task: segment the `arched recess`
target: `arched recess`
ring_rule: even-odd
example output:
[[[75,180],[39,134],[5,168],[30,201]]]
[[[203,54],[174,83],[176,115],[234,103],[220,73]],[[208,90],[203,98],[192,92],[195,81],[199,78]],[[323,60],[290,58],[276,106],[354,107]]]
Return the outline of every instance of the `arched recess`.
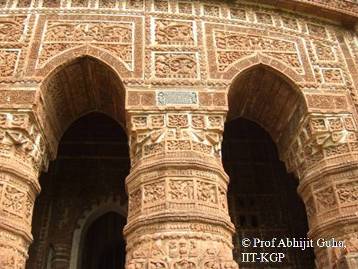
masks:
[[[278,69],[262,63],[254,65],[250,65],[239,73],[232,82],[229,89],[228,93],[229,113],[228,111],[227,122],[236,118],[241,117],[248,119],[257,123],[268,132],[278,148],[281,157],[291,142],[294,134],[307,112],[307,105],[303,94],[299,89],[297,85],[298,80],[292,80]]]
[[[84,269],[80,266],[83,259],[82,255],[84,247],[85,242],[85,238],[87,234],[88,230],[95,221],[103,216],[108,213],[112,212],[116,213],[126,219],[127,213],[127,208],[119,202],[115,202],[111,199],[102,201],[95,205],[90,209],[85,212],[78,222],[77,230],[74,231],[71,252],[71,256],[69,269]],[[117,233],[121,233],[120,229]]]
[[[38,96],[38,114],[52,151],[52,157],[56,156],[57,147],[62,135],[73,122],[82,116],[91,112],[100,112],[105,114],[117,121],[123,128],[125,125],[125,90],[121,79],[111,64],[112,62],[105,63],[100,56],[96,57],[81,54],[79,57],[67,57],[59,58],[60,62],[47,76],[42,83],[40,89]]]
[[[297,86],[298,81],[286,75],[277,68],[261,63],[254,65],[249,64],[234,79],[228,91],[229,110],[224,132],[223,147],[223,162],[225,170],[230,177],[228,192],[230,214],[238,233],[234,236],[235,256],[239,257],[238,252],[257,252],[257,249],[240,249],[240,239],[247,238],[257,238],[270,240],[275,237],[280,238],[306,237],[308,232],[307,221],[303,204],[297,193],[297,179],[292,174],[288,174],[279,158],[284,159],[287,149],[294,140],[296,134],[307,113],[307,105],[303,94]],[[314,259],[312,252],[307,254],[308,259],[299,260],[301,254],[290,250],[273,249],[277,252],[284,251],[293,258],[284,265],[294,268],[311,268]],[[256,268],[265,268],[265,264],[252,264]],[[292,223],[292,217],[300,219]],[[272,263],[272,268],[280,268],[279,267]],[[282,226],[278,227],[272,225],[278,223]],[[299,228],[304,226],[303,233]],[[281,212],[270,211],[277,209]],[[265,252],[261,248],[258,252]],[[298,223],[304,224],[299,227]],[[297,212],[293,216],[292,212]],[[274,218],[270,223],[270,219]]]
[[[51,162],[47,173],[42,173],[40,180],[42,191],[36,201],[32,226],[34,237],[34,242],[31,246],[30,256],[27,265],[28,269],[42,268],[46,254],[50,252],[49,245],[54,246],[52,265],[57,267],[64,266],[61,262],[66,263],[65,267],[78,269],[77,264],[80,258],[83,245],[81,238],[93,221],[108,212],[115,212],[126,218],[128,198],[125,191],[125,179],[129,172],[129,156],[128,143],[126,134],[116,121],[103,113],[93,112],[85,115],[78,119],[66,130],[61,139],[56,160]],[[118,235],[123,232],[119,228]]]

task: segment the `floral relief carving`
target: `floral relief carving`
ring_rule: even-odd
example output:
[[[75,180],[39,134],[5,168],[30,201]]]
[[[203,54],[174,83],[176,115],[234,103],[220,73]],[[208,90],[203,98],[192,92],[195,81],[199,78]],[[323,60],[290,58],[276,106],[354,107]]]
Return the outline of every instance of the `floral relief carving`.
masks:
[[[164,127],[165,122],[164,121],[164,116],[162,115],[153,115],[149,118],[151,118],[151,126],[154,128],[160,128]]]
[[[168,115],[168,127],[180,128],[187,127],[188,125],[188,116],[184,114],[175,114],[171,115]]]
[[[349,182],[337,185],[337,193],[339,201],[341,204],[355,202],[358,200],[358,185],[356,181],[352,182]]]
[[[56,8],[60,7],[61,1],[62,0],[43,0],[42,5],[44,7],[52,8]]]
[[[49,59],[67,49],[85,44],[89,44],[109,51],[123,61],[130,70],[133,68],[133,57],[132,53],[133,45],[133,24],[129,22],[109,22],[87,21],[48,21],[45,28],[44,39],[39,54],[39,60],[38,64],[41,66],[45,64]]]
[[[335,61],[336,59],[334,51],[332,47],[319,42],[315,42],[314,45],[315,50],[316,54],[318,60],[323,61]]]
[[[7,77],[15,75],[17,63],[19,56],[20,52],[17,50],[12,50],[0,49],[0,77]]]
[[[319,25],[308,23],[307,26],[309,33],[310,34],[313,36],[323,39],[326,39],[327,37],[327,33],[325,27]]]
[[[28,165],[30,168],[34,168],[36,172],[40,169],[46,160],[44,142],[41,135],[38,130],[32,122],[28,114],[14,113],[15,114],[7,113],[0,113],[0,155],[6,158],[14,158],[22,164]]]
[[[17,215],[21,215],[22,211],[24,210],[26,195],[25,193],[20,191],[15,188],[10,186],[5,186],[4,191],[2,203],[3,208],[8,211],[12,213]]]
[[[189,21],[175,21],[171,20],[155,19],[155,39],[158,44],[163,45],[186,45],[190,46],[194,45],[194,41],[193,22]]]
[[[195,53],[155,53],[155,78],[174,78],[181,79],[188,78],[197,79],[198,77],[197,62],[197,58]]]
[[[170,180],[169,185],[169,194],[171,199],[176,200],[193,200],[194,198],[194,185],[192,181],[186,180]]]
[[[141,189],[137,189],[129,195],[129,211],[133,212],[139,210],[140,210],[141,206],[142,197],[142,193]]]
[[[88,5],[88,0],[71,0],[71,6],[74,7],[87,7]]]
[[[20,0],[22,1],[18,1],[17,6],[17,7],[22,8],[30,7],[32,2],[32,0]]]
[[[343,116],[331,117],[323,117],[319,118],[313,117],[308,120],[297,137],[290,150],[290,156],[288,163],[290,169],[301,167],[304,170],[322,160],[326,157],[330,157],[358,150],[355,145],[357,137],[357,130],[351,115],[344,115]]]
[[[337,202],[336,202],[334,193],[333,188],[327,188],[320,191],[315,194],[316,200],[317,202],[318,212],[323,211],[329,210],[336,206],[337,206]]]
[[[163,12],[167,12],[169,7],[169,3],[168,0],[157,0],[159,1],[154,1],[154,10],[157,11]]]
[[[143,202],[145,205],[151,203],[164,201],[165,195],[165,187],[164,182],[157,182],[159,183],[155,183],[144,185],[144,197]]]
[[[129,9],[142,10],[143,8],[144,3],[143,0],[128,0],[126,1],[127,9]]]
[[[318,94],[310,95],[308,94],[306,95],[308,106],[313,109],[332,109],[330,110],[341,109],[339,110],[347,109],[348,105],[347,100],[345,96],[339,96]]]
[[[332,84],[344,84],[344,81],[341,70],[339,69],[322,69],[322,73],[323,77],[325,83]]]
[[[222,254],[227,250],[223,247],[218,247],[216,242],[209,246],[207,240],[197,239],[198,238],[193,239],[176,235],[174,235],[173,238],[164,236],[162,240],[152,240],[148,242],[141,243],[130,256],[130,261],[127,262],[128,268],[134,269],[143,268],[161,268],[186,269],[213,268],[238,269],[237,264],[231,260],[226,256]],[[212,265],[216,265],[219,267],[212,267]],[[170,263],[172,267],[168,267]]]
[[[203,7],[204,15],[208,16],[219,17],[220,17],[220,7],[218,6],[212,5],[208,5],[204,4]]]
[[[0,39],[1,43],[8,42],[18,42],[21,40],[24,26],[22,25],[26,22],[24,17],[16,17],[14,18],[8,18],[0,19]]]
[[[212,203],[216,204],[217,202],[217,192],[215,184],[204,182],[199,181],[197,184],[198,191],[197,189],[198,200],[204,202],[208,203]]]
[[[178,9],[179,13],[190,14],[194,13],[193,12],[193,4],[190,2],[178,1]]]
[[[182,259],[184,260],[181,260],[175,263],[174,264],[173,268],[176,269],[196,269],[197,267],[195,263],[191,261],[185,260],[187,259]]]
[[[100,0],[99,3],[99,7],[104,8],[115,8],[116,6],[116,1],[110,0]]]
[[[193,128],[201,129],[205,127],[205,119],[203,115],[193,115],[192,118],[192,122]]]
[[[226,70],[234,63],[245,57],[253,54],[258,51],[272,57],[279,59],[293,68],[299,73],[303,73],[302,65],[298,51],[294,42],[276,38],[265,37],[261,35],[250,34],[231,31],[227,31],[215,30],[214,32],[218,69],[221,73]]]
[[[296,31],[299,30],[298,23],[296,18],[286,17],[287,16],[282,16],[281,19],[282,19],[282,23],[284,27],[289,29],[296,30]]]
[[[234,19],[246,21],[247,18],[246,11],[245,9],[235,8],[230,8],[230,15],[232,19]]]
[[[269,24],[273,24],[273,20],[270,14],[259,12],[256,13],[256,18],[258,23]]]
[[[142,157],[166,152],[193,150],[200,153],[210,155],[216,158],[220,156],[221,142],[221,135],[224,125],[224,118],[220,115],[214,115],[210,116],[197,114],[192,115],[185,113],[166,113],[168,114],[138,115],[131,117],[132,132],[131,146],[131,150],[134,160],[140,159]]]

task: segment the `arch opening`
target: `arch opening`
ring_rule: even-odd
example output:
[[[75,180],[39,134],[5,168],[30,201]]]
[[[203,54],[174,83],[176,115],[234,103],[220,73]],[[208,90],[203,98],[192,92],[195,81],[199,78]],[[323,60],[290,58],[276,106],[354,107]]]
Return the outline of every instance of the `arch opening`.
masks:
[[[248,119],[257,123],[267,131],[280,150],[286,148],[290,138],[289,136],[295,129],[307,110],[306,102],[303,95],[295,84],[288,77],[271,67],[263,64],[258,64],[243,71],[235,78],[228,92],[229,109],[228,116],[228,121],[241,117]]]
[[[247,263],[242,263],[239,253],[248,252],[266,252],[270,249],[259,249],[242,248],[240,241],[244,238],[259,238],[263,240],[272,240],[272,238],[306,238],[308,231],[307,218],[303,203],[297,192],[298,182],[294,175],[288,174],[284,165],[280,160],[285,158],[286,152],[293,140],[293,136],[300,125],[307,111],[306,100],[296,84],[289,78],[279,71],[269,66],[263,64],[259,64],[242,71],[234,80],[228,92],[229,111],[224,131],[223,146],[223,165],[230,178],[230,182],[228,191],[229,211],[236,228],[236,233],[234,237],[235,257],[241,268],[249,268]],[[314,268],[314,257],[313,250],[303,251],[293,248],[285,248],[283,249],[272,249],[268,252],[282,252],[287,253],[284,263],[276,267],[271,263],[269,268]],[[253,263],[254,268],[265,268],[265,264]]]
[[[226,123],[225,127],[222,152],[224,168],[230,179],[228,190],[229,213],[237,231],[233,238],[234,256],[240,268],[267,268],[268,263],[247,263],[242,260],[242,253],[284,253],[285,257],[281,263],[270,263],[269,267],[273,269],[284,268],[292,268],[301,269],[314,268],[314,256],[312,248],[304,250],[297,248],[282,247],[268,248],[263,247],[253,248],[244,248],[241,243],[244,238],[256,238],[263,240],[272,241],[273,238],[277,238],[276,243],[280,240],[307,238],[308,227],[306,214],[303,202],[297,193],[297,179],[291,174],[287,173],[283,163],[279,161],[277,150],[269,134],[261,127],[252,121],[241,118],[238,118]]]
[[[123,129],[115,120],[103,113],[92,112],[83,116],[74,122],[63,135],[59,146],[57,159],[51,163],[48,172],[41,175],[40,180],[42,191],[36,201],[32,226],[34,238],[34,242],[30,248],[30,256],[26,269],[46,268],[46,259],[52,250],[51,259],[51,268],[69,268],[73,269],[90,268],[87,264],[83,265],[83,256],[92,258],[92,253],[97,246],[92,242],[86,243],[86,235],[93,233],[105,233],[102,223],[97,227],[94,223],[103,216],[110,214],[117,214],[104,219],[117,241],[103,242],[103,249],[108,242],[107,253],[104,249],[103,269],[119,268],[118,263],[110,262],[118,251],[124,257],[122,230],[126,221],[128,198],[125,191],[125,179],[129,172],[130,163],[127,137]]]
[[[123,229],[127,219],[115,212],[108,212],[96,219],[88,228],[83,239],[83,250],[81,260],[81,266],[77,267],[80,269],[125,269],[125,241],[121,232]]]
[[[91,112],[100,112],[105,114],[117,121],[123,128],[125,125],[125,90],[122,82],[119,76],[110,66],[94,57],[86,56],[81,56],[70,61],[54,69],[42,84],[40,91],[40,102],[47,118],[42,120],[47,123],[52,130],[56,140],[59,141],[61,137],[70,125],[78,118]]]

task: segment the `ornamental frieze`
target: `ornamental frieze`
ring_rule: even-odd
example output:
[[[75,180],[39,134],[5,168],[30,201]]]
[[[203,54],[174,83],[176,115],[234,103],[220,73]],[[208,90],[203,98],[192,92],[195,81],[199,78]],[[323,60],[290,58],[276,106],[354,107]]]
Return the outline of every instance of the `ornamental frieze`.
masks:
[[[56,55],[70,48],[87,44],[109,51],[115,56],[124,62],[126,66],[129,70],[133,70],[133,48],[134,34],[133,32],[134,24],[130,22],[106,21],[53,21],[49,20],[46,24],[44,31],[42,45],[40,49],[39,56],[38,67],[42,67],[47,61]]]
[[[224,125],[224,119],[222,115],[213,115],[177,113],[167,113],[169,114],[137,115],[131,116],[131,130],[132,134],[131,141],[131,145],[132,161],[135,162],[143,157],[158,154],[164,154],[164,152],[186,151],[193,150],[199,153],[205,154],[217,157],[220,153],[221,143],[221,135]]]
[[[27,166],[30,171],[34,170],[35,174],[46,165],[46,147],[42,135],[29,114],[23,113],[0,113],[0,137],[1,157],[11,160],[13,159],[19,161],[22,165]]]
[[[198,57],[197,53],[185,52],[186,53],[176,52],[153,52],[154,64],[154,78],[159,79],[199,79],[199,74]]]
[[[0,77],[10,77],[14,75],[16,71],[21,51],[22,50],[16,49],[0,49]]]
[[[232,64],[248,56],[252,55],[256,52],[261,52],[271,57],[276,58],[286,63],[299,73],[303,72],[299,54],[298,53],[295,42],[291,42],[276,38],[266,38],[259,35],[235,32],[221,31],[216,30],[214,34],[216,50],[218,69],[221,73],[231,67]]]
[[[130,254],[128,255],[127,268],[129,269],[146,268],[158,268],[165,269],[172,268],[179,269],[183,268],[192,269],[200,268],[207,269],[215,268],[236,269],[238,268],[236,263],[232,262],[229,255],[226,254],[229,250],[218,242],[214,242],[209,246],[206,245],[207,243],[205,239],[198,240],[189,235],[184,237],[185,236],[165,236],[165,240],[145,240],[137,246],[135,251],[130,250]]]
[[[194,33],[195,31],[195,22],[191,21],[179,20],[155,19],[154,22],[154,41],[153,39],[154,44],[162,45],[183,46],[192,46],[196,45],[196,37]]]
[[[289,170],[299,169],[302,174],[307,169],[317,164],[325,159],[353,152],[357,152],[358,148],[357,139],[357,127],[352,115],[346,114],[348,115],[336,115],[321,117],[313,116],[306,120],[306,122],[291,147],[287,164]]]
[[[23,39],[24,32],[25,28],[26,18],[25,16],[18,16],[14,17],[4,17],[0,18],[0,43],[19,42]]]

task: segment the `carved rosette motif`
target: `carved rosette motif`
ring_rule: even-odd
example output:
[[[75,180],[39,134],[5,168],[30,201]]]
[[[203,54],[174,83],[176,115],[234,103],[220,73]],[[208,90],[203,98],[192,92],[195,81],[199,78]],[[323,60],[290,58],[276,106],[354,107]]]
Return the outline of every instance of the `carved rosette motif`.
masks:
[[[6,269],[23,269],[28,255],[27,250],[32,240],[31,229],[32,215],[35,198],[40,189],[37,177],[40,171],[46,164],[45,144],[31,114],[23,112],[1,112],[0,117],[0,163],[1,167],[0,174],[0,267]]]
[[[176,111],[165,113],[131,113],[130,120],[130,140],[132,167],[131,173],[126,180],[129,197],[128,223],[125,229],[125,233],[127,241],[127,268],[238,268],[232,257],[232,236],[234,229],[229,217],[226,197],[228,178],[222,167],[220,157],[220,147],[224,123],[224,113],[196,113]]]

